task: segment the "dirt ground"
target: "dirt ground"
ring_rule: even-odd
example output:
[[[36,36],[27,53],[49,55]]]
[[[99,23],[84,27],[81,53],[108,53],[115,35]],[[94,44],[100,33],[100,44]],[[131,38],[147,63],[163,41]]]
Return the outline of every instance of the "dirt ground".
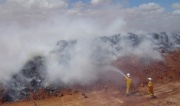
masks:
[[[3,106],[180,106],[180,81],[175,81],[177,82],[171,82],[163,84],[155,84],[154,87],[154,93],[157,98],[155,98],[151,99],[149,95],[147,93],[146,87],[140,87],[138,88],[138,92],[134,94],[127,97],[124,95],[120,94],[120,91],[117,89],[111,89],[111,88],[94,91],[84,93],[76,92],[62,96],[58,97],[53,97],[40,100],[23,101],[12,103],[5,103],[0,105]]]
[[[177,50],[168,54],[163,54],[163,61],[158,61],[154,62],[150,61],[143,62],[144,60],[139,59],[135,57],[125,57],[117,60],[113,65],[120,69],[125,73],[129,72],[132,76],[137,92],[129,96],[125,96],[125,83],[124,78],[119,78],[116,74],[109,73],[103,77],[109,79],[104,82],[97,82],[91,89],[87,90],[65,90],[60,92],[53,96],[46,96],[43,90],[39,94],[40,99],[32,97],[31,99],[16,102],[8,103],[1,103],[0,106],[180,106],[180,53],[180,49]],[[154,93],[156,98],[151,99],[147,92],[147,78],[152,76],[154,85]],[[114,80],[109,82],[107,81],[112,78],[108,76],[113,76]]]

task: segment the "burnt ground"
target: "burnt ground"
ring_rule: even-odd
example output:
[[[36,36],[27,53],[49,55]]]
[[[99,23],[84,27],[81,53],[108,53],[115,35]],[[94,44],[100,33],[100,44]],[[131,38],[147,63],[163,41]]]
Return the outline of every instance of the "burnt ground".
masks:
[[[113,106],[180,106],[180,88],[179,90],[180,84],[180,50],[177,50],[170,53],[162,53],[164,61],[146,61],[143,59],[139,59],[136,57],[126,57],[118,59],[117,61],[113,63],[117,68],[121,69],[125,73],[131,73],[132,78],[137,91],[136,93],[127,97],[125,95],[125,85],[123,77],[111,72],[106,75],[102,76],[108,79],[103,79],[90,86],[86,87],[82,87],[76,86],[72,89],[66,89],[50,94],[48,94],[43,88],[37,92],[32,93],[29,98],[21,101],[8,103],[4,103],[1,100],[1,106],[58,106]],[[147,92],[147,85],[146,87],[148,77],[152,77],[154,85],[154,93],[157,98],[151,99]]]

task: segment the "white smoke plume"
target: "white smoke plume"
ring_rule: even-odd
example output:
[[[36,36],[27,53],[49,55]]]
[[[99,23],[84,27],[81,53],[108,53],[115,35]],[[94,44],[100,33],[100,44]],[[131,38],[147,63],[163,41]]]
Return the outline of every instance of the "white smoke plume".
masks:
[[[68,0],[29,0],[31,1],[23,0],[5,0],[0,6],[0,64],[0,83],[9,80],[13,74],[19,72],[27,61],[33,57],[38,55],[45,56],[46,58],[47,71],[50,82],[61,81],[66,84],[70,84],[75,82],[79,82],[85,84],[96,80],[98,75],[97,68],[92,60],[92,56],[95,49],[91,40],[96,37],[104,36],[108,36],[121,33],[125,36],[128,31],[139,33],[140,32],[160,32],[158,31],[178,32],[180,27],[179,20],[180,22],[180,14],[175,15],[172,13],[166,12],[163,7],[155,3],[144,4],[134,8],[126,8],[119,4],[114,4],[108,0],[100,6],[100,2],[92,0],[92,4],[86,4],[82,2],[78,2],[70,5]],[[109,44],[105,44],[101,42],[97,43],[97,45],[103,45],[101,50],[105,50],[106,54],[101,54],[97,55],[107,57],[102,63],[111,63],[111,61],[115,60],[119,57],[134,54],[140,56],[146,56],[153,57],[153,59],[162,59],[159,53],[154,51],[150,41],[145,41],[132,53],[133,48],[129,47],[126,41],[123,41],[118,44],[122,48],[122,52],[109,56],[108,53],[115,51]],[[71,59],[69,63],[64,65],[59,63],[63,57],[57,53],[52,52],[55,48],[56,45],[59,40],[74,40],[78,40],[76,47],[68,52]],[[107,3],[111,3],[108,7]],[[92,5],[95,3],[99,5]]]

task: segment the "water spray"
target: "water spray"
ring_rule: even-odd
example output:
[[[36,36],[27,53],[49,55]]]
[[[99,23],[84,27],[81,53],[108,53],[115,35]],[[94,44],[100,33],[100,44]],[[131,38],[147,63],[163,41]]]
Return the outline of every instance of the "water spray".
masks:
[[[118,73],[124,76],[125,78],[126,76],[122,71],[117,68],[113,66],[108,66],[107,65],[106,70],[111,71],[117,72]]]

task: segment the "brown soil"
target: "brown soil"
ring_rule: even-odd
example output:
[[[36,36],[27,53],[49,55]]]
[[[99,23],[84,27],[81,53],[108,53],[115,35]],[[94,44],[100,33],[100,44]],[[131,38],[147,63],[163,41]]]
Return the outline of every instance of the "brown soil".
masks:
[[[82,88],[77,86],[72,89],[66,90],[61,91],[54,94],[47,94],[43,89],[36,93],[32,93],[32,95],[26,100],[10,103],[1,103],[1,106],[180,106],[180,68],[180,49],[168,54],[162,54],[164,59],[163,61],[145,61],[141,59],[134,57],[126,57],[118,59],[113,65],[120,69],[125,73],[131,73],[132,78],[137,91],[136,93],[131,95],[127,97],[125,95],[125,84],[123,76],[120,77],[114,73],[111,72],[106,75],[102,75],[108,79],[103,79],[99,81],[95,84],[91,86]],[[154,93],[156,98],[151,99],[147,92],[147,88],[146,86],[148,77],[152,77],[154,85]]]

